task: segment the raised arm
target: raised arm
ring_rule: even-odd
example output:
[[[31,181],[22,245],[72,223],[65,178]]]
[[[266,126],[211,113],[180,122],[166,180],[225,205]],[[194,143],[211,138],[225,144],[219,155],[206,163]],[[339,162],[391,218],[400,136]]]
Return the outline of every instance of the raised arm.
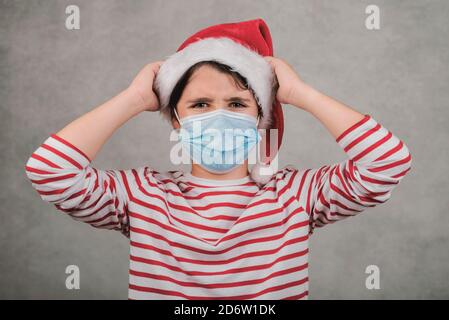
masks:
[[[85,222],[99,228],[116,229],[127,235],[128,229],[127,204],[129,199],[127,191],[127,179],[132,177],[132,170],[103,170],[94,168],[90,164],[109,137],[128,120],[143,111],[156,111],[159,106],[158,100],[152,89],[153,80],[162,62],[158,61],[144,67],[139,73],[130,86],[108,101],[70,123],[58,132],[50,135],[33,153],[28,160],[25,167],[27,176],[42,199],[55,205],[57,209],[61,210],[77,220]]]
[[[284,60],[273,58],[268,58],[275,69],[279,83],[278,98],[281,103],[287,103],[310,113],[325,126],[348,157],[348,159],[339,163],[303,170],[292,169],[289,174],[288,184],[292,193],[310,215],[311,231],[316,227],[320,227],[359,213],[368,207],[373,207],[386,201],[390,198],[393,190],[411,168],[411,155],[405,143],[384,127],[368,114],[362,114],[311,87],[302,81],[290,66]]]

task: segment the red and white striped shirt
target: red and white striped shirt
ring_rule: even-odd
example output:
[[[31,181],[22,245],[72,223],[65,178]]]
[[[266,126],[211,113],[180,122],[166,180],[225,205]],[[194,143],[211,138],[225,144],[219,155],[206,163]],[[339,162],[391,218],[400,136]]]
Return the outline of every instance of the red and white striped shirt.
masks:
[[[336,140],[349,157],[345,161],[312,169],[297,169],[289,165],[279,170],[265,186],[259,186],[248,177],[236,180],[218,181],[199,178],[180,171],[158,172],[147,166],[126,170],[103,170],[92,167],[85,153],[58,135],[52,134],[31,156],[26,164],[26,174],[41,197],[75,219],[99,228],[119,230],[130,239],[129,299],[308,299],[308,258],[309,238],[314,229],[359,213],[368,207],[373,207],[388,200],[393,190],[411,167],[411,157],[407,145],[367,114],[363,119],[344,131]]]

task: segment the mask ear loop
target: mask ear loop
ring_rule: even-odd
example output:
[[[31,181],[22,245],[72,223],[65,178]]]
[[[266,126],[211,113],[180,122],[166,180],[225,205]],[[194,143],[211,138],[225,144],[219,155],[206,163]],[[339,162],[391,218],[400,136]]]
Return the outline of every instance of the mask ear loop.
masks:
[[[181,121],[177,113],[176,108],[174,108],[174,113],[177,120],[180,125],[180,128],[176,129],[178,141],[182,139],[181,135],[182,125]]]
[[[258,97],[255,93],[253,89],[248,84],[248,88],[254,97],[255,98],[258,109],[259,112],[260,105]],[[260,113],[258,112],[257,120],[256,124],[256,128],[257,127],[259,123],[261,116],[260,118]]]
[[[175,116],[178,121],[179,124],[182,125],[182,123],[177,113],[176,108],[174,108],[174,110]]]

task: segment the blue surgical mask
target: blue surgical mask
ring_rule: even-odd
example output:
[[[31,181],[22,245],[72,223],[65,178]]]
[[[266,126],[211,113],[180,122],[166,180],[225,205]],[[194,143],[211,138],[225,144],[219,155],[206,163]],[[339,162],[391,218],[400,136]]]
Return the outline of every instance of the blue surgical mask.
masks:
[[[253,147],[257,145],[261,138],[257,128],[259,119],[252,116],[223,109],[219,109],[214,111],[188,116],[180,119],[175,109],[175,114],[181,126],[179,130],[178,139],[182,144],[183,149],[187,152],[192,160],[201,166],[206,170],[213,173],[227,173],[245,161]]]

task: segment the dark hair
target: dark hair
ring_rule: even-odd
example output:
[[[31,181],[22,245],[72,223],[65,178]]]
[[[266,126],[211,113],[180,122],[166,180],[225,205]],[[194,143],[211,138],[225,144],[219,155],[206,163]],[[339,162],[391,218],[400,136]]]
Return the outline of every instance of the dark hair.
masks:
[[[237,72],[232,70],[233,69],[229,66],[213,60],[207,61],[202,61],[195,64],[190,67],[182,76],[178,81],[173,90],[170,96],[168,106],[170,110],[170,114],[171,118],[175,117],[174,111],[190,78],[196,70],[200,67],[204,65],[208,65],[221,72],[225,74],[231,75],[235,83],[239,88],[243,89],[247,89],[251,91],[256,101],[259,115],[262,117],[263,116],[262,109],[258,102],[257,98],[254,92],[248,83],[247,79]]]

